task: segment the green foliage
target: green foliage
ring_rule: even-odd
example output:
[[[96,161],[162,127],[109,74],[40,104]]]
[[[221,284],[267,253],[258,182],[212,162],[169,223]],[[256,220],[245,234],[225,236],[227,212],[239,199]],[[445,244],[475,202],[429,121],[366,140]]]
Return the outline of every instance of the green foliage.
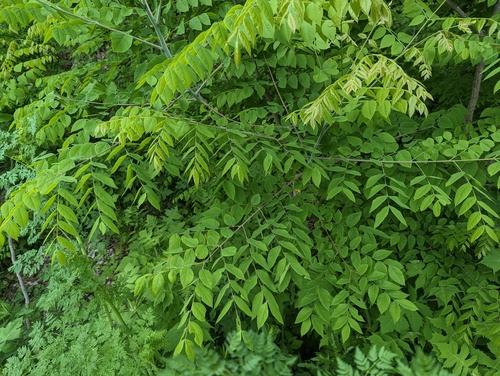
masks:
[[[233,332],[229,334],[226,345],[226,355],[223,359],[217,352],[203,348],[195,348],[195,362],[183,355],[167,359],[165,370],[159,371],[159,375],[232,375],[236,374],[247,375],[308,375],[312,374],[321,375],[351,376],[372,375],[387,376],[391,375],[412,376],[423,376],[427,375],[440,376],[452,376],[455,375],[445,370],[433,357],[426,355],[419,349],[409,363],[405,360],[397,359],[397,355],[382,348],[372,347],[366,356],[358,347],[352,360],[347,354],[345,360],[338,358],[334,367],[326,366],[317,361],[304,364],[299,364],[295,374],[291,367],[295,362],[294,357],[286,356],[273,342],[273,337],[265,333],[244,332],[241,337]]]
[[[4,354],[12,351],[14,347],[13,341],[19,338],[22,331],[21,327],[22,325],[22,319],[17,319],[12,321],[11,321],[4,327],[0,328],[0,335],[1,340],[0,345],[0,353]],[[2,355],[2,359],[4,358]]]
[[[444,370],[432,357],[425,355],[420,349],[411,361],[409,365],[398,359],[394,359],[398,356],[382,348],[378,349],[374,345],[366,356],[357,348],[354,357],[354,367],[340,359],[337,360],[338,364],[335,375],[342,376],[375,375],[383,376],[387,375],[417,376],[420,375],[451,376],[454,374]]]
[[[291,366],[295,363],[295,357],[291,356],[286,356],[274,343],[272,335],[268,334],[257,334],[253,332],[245,332],[240,335],[236,333],[229,333],[226,346],[226,358],[221,358],[216,352],[203,348],[194,348],[196,362],[191,361],[186,355],[178,356],[167,360],[165,369],[157,374],[161,375],[229,375],[233,374],[246,375],[277,375],[287,376],[293,374]]]
[[[405,0],[390,3],[380,0],[323,1],[287,0],[229,2],[204,0],[118,2],[110,0],[68,1],[10,0],[0,9],[0,138],[1,188],[5,191],[0,220],[2,255],[7,255],[8,238],[14,241],[20,257],[12,269],[35,279],[30,290],[36,304],[29,310],[10,315],[2,329],[29,315],[34,326],[19,333],[5,368],[12,374],[79,373],[83,368],[88,374],[153,373],[168,366],[177,372],[198,371],[192,359],[208,357],[202,372],[263,372],[279,359],[283,372],[291,368],[295,352],[307,363],[307,346],[328,358],[345,358],[351,348],[360,348],[351,363],[339,361],[340,373],[393,372],[395,359],[410,358],[416,348],[424,348],[456,375],[497,375],[500,355],[499,260],[500,115],[497,78],[500,31],[494,2],[476,0],[463,9],[453,2]],[[418,355],[412,366],[397,364],[402,374],[446,373],[427,357]],[[220,338],[229,338],[228,355],[219,358]],[[277,346],[265,335],[249,334],[260,331],[276,333]],[[248,359],[248,369],[239,367],[241,358]],[[19,296],[7,296],[19,308]],[[3,296],[13,285],[0,287]],[[56,265],[45,265],[43,254]]]
[[[119,375],[142,374],[154,368],[151,362],[157,349],[162,347],[168,339],[163,331],[155,329],[155,315],[149,310],[131,312],[136,318],[134,327],[129,330],[125,327],[112,325],[113,321],[123,321],[113,308],[116,302],[112,297],[119,294],[117,286],[111,288],[105,284],[105,272],[99,277],[95,276],[87,261],[73,258],[71,268],[53,267],[49,273],[44,273],[45,278],[49,278],[47,290],[37,303],[37,310],[44,313],[45,318],[36,322],[29,334],[29,341],[19,348],[16,355],[9,358],[2,373],[6,375],[18,375],[22,374],[39,375],[54,374],[61,375],[73,373],[91,375],[97,374],[110,375]],[[93,254],[94,259],[102,259],[102,254],[100,257]]]

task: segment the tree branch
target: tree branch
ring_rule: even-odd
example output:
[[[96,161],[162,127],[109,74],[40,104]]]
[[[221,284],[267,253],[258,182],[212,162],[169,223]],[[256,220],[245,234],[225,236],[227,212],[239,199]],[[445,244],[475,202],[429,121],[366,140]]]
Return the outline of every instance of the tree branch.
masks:
[[[450,8],[451,8],[458,14],[463,18],[468,18],[468,15],[455,3],[451,0],[446,0],[446,2]]]
[[[43,0],[35,0],[43,5],[47,6],[57,11],[70,16],[78,19],[86,23],[93,24],[102,28],[118,33],[130,36],[133,39],[158,49],[162,49],[161,46],[155,44],[127,33],[123,31],[110,27],[101,23],[97,21],[80,16],[66,10]]]
[[[473,121],[475,109],[476,108],[479,97],[482,80],[482,76],[485,65],[484,60],[481,60],[476,66],[473,79],[472,85],[471,94],[467,108],[469,112],[465,119],[467,124]],[[446,0],[446,2],[451,9],[452,9],[463,18],[468,18],[468,15],[455,3],[451,0]],[[498,1],[495,6],[493,10],[492,16],[500,11],[500,1]]]
[[[482,75],[485,65],[484,60],[481,60],[476,66],[474,74],[470,99],[467,108],[469,112],[466,116],[466,122],[471,123],[473,119],[475,110],[479,97],[480,90],[482,81]]]
[[[25,286],[22,276],[20,272],[16,270],[15,273],[17,277],[19,284],[21,290],[24,297],[25,305],[27,307],[29,307],[30,303],[30,299],[26,289]],[[13,264],[15,269],[16,258],[16,255],[14,247],[12,238],[8,235],[8,243],[11,255],[12,264]],[[30,322],[28,318],[26,318],[26,324],[29,329],[30,327]]]
[[[169,59],[173,57],[173,56],[169,49],[165,39],[162,33],[160,28],[159,21],[161,9],[158,9],[158,13],[156,19],[153,14],[151,9],[147,1],[148,0],[144,0],[143,2],[145,7],[146,13],[160,41],[161,50],[164,52],[165,56]],[[161,8],[161,3],[160,6]]]
[[[493,15],[495,15],[500,12],[500,1],[498,1],[494,8],[492,16]]]

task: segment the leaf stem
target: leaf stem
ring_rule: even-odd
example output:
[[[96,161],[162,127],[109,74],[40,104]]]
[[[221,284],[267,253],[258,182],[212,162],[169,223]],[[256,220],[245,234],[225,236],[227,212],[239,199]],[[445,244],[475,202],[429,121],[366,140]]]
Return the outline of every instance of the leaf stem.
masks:
[[[389,164],[413,164],[420,165],[418,164],[445,163],[460,163],[483,162],[496,162],[499,160],[496,158],[482,158],[462,160],[456,160],[452,159],[448,160],[388,160],[364,159],[348,158],[333,157],[335,158],[327,157],[319,157],[319,159],[324,160],[328,160],[336,162],[372,163]]]
[[[147,16],[153,26],[154,29],[157,35],[160,42],[161,50],[163,51],[167,58],[171,59],[173,56],[171,52],[161,31],[159,24],[160,13],[161,9],[158,9],[158,16],[156,19],[152,12],[147,1],[148,0],[143,0]]]

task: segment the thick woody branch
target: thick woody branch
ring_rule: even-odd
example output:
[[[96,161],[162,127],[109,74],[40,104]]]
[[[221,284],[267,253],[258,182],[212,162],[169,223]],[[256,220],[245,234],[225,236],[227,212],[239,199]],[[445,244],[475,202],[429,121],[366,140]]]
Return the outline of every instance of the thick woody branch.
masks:
[[[475,110],[479,97],[482,79],[482,75],[485,65],[484,60],[481,60],[476,66],[473,79],[471,95],[467,108],[469,112],[466,118],[466,123],[471,123],[473,119]]]
[[[482,81],[482,76],[485,65],[484,60],[481,60],[476,66],[473,79],[471,94],[467,108],[469,112],[466,118],[466,122],[470,123],[473,121],[475,109],[477,105],[478,100]],[[464,18],[468,18],[468,16],[456,3],[451,0],[446,0],[446,2],[450,8],[454,10],[460,17]],[[493,10],[492,16],[500,11],[500,1],[498,1]]]
[[[493,12],[493,16],[494,15],[500,12],[500,1],[498,1],[494,8]]]
[[[464,18],[468,18],[468,15],[455,3],[451,0],[446,0],[446,2],[450,8],[454,10],[460,17]]]

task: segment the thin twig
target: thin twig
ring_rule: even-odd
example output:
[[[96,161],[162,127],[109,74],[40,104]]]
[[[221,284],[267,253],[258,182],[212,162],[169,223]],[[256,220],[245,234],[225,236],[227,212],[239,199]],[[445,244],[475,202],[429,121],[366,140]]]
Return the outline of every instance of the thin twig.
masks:
[[[78,19],[83,21],[117,33],[130,36],[131,38],[140,42],[161,50],[161,46],[127,33],[127,32],[122,31],[103,24],[97,21],[83,17],[68,11],[58,6],[42,0],[35,0],[43,5],[47,6],[57,11]]]
[[[222,126],[218,126],[207,124],[200,123],[196,122],[197,125],[202,126],[209,127],[209,128],[225,130],[225,131],[230,132],[237,134],[239,133],[252,136],[259,138],[262,138],[274,141],[278,143],[280,143],[280,142],[277,138],[270,136],[242,130],[237,129],[233,129],[226,127]]]
[[[376,163],[385,164],[417,164],[444,163],[460,163],[483,162],[496,162],[499,160],[495,158],[484,158],[461,160],[452,160],[454,159],[446,160],[403,160],[405,161],[397,160],[387,160],[365,159],[347,158],[333,157],[335,158],[327,157],[319,157],[319,159],[324,160],[336,162],[366,163],[371,163],[378,164]]]
[[[214,75],[224,66],[224,63],[220,63],[217,67],[202,83],[197,89],[195,93],[200,94],[200,92],[203,88]]]
[[[19,283],[20,288],[22,292],[25,301],[25,305],[28,309],[30,304],[30,299],[25,286],[21,273],[16,268],[16,254],[15,249],[13,243],[13,239],[9,235],[7,236],[9,249],[10,251],[12,264],[15,270],[15,273]],[[28,329],[31,327],[30,320],[26,317],[25,321]],[[14,169],[14,161],[12,158],[10,161],[10,170]],[[9,189],[7,186],[7,190]]]
[[[289,112],[285,102],[282,97],[276,83],[269,65],[268,66],[267,60],[265,60],[266,64],[275,89],[286,113],[288,116]]]
[[[108,103],[92,101],[79,100],[70,98],[68,97],[64,97],[56,95],[56,97],[58,100],[74,102],[87,104],[100,105],[108,107],[106,108],[113,107],[137,107],[148,106],[151,104],[147,103],[142,104],[122,103]]]
[[[16,254],[13,243],[13,239],[9,236],[8,237],[8,243],[11,255],[12,264],[16,270],[15,271],[19,284],[21,290],[24,297],[25,305],[25,307],[29,308],[30,304],[30,299],[28,294],[21,274],[16,268]],[[30,322],[28,318],[26,318],[26,324],[29,329],[30,327]]]

